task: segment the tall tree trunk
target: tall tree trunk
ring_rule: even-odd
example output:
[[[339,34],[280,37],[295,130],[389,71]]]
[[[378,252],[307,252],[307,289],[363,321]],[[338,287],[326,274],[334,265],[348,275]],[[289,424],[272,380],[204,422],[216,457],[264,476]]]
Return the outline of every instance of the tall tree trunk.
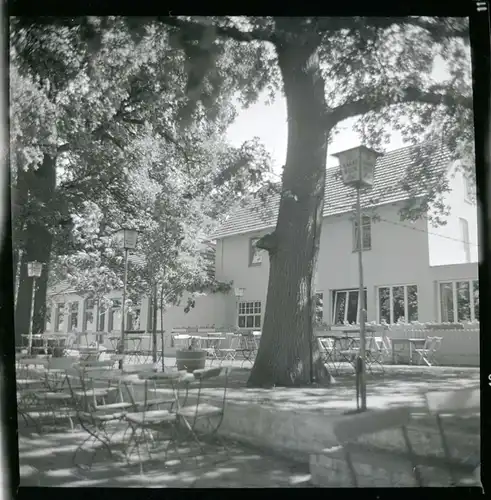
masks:
[[[158,302],[157,297],[158,293],[156,281],[152,286],[151,297],[151,301],[153,305],[151,310],[152,314],[152,356],[154,364],[157,360],[157,316]]]
[[[17,294],[14,325],[15,327],[15,337],[16,345],[20,346],[23,342],[22,334],[28,334],[31,304],[32,290],[32,279],[27,276],[27,263],[28,261],[27,252],[23,252],[21,258],[20,264],[19,283]]]
[[[33,332],[36,333],[44,329],[46,305],[48,269],[51,254],[52,242],[52,235],[49,228],[53,223],[53,215],[52,205],[54,198],[56,183],[56,158],[45,153],[42,163],[37,170],[33,171],[29,177],[29,197],[31,201],[32,213],[28,213],[30,220],[26,225],[26,237],[25,250],[22,254],[18,294],[15,318],[16,337],[28,331],[31,305],[32,279],[27,276],[27,262],[36,260],[43,263],[43,272],[41,277],[38,281],[38,287],[35,299],[33,318]]]
[[[41,277],[36,280],[36,289],[34,305],[33,322],[33,333],[41,333],[45,331],[45,322],[47,306],[47,301],[48,267],[48,263],[43,266]]]
[[[252,387],[291,386],[310,383],[313,379],[320,382],[329,375],[319,356],[318,348],[313,335],[313,322],[315,309],[313,276],[315,271],[321,231],[328,135],[330,131],[325,122],[327,112],[324,91],[324,82],[320,73],[316,40],[304,42],[297,40],[277,47],[279,65],[282,73],[287,103],[288,119],[288,144],[287,157],[282,180],[282,192],[276,229],[273,233],[261,239],[257,245],[269,251],[270,270],[265,314],[261,342],[248,384]]]

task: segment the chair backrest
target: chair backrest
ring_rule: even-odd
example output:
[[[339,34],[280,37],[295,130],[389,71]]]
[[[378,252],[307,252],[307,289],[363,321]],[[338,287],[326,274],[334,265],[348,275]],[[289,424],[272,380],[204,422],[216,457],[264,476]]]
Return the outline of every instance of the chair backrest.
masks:
[[[353,442],[363,435],[370,434],[396,427],[404,427],[409,423],[411,416],[411,408],[407,407],[401,407],[392,409],[368,411],[354,415],[344,416],[334,424],[334,433],[339,443],[342,444]]]
[[[257,347],[256,339],[254,337],[252,333],[247,333],[245,334],[241,334],[241,340],[242,348],[244,349],[251,350],[255,350]]]
[[[389,353],[390,347],[389,339],[385,338],[382,336],[378,336],[373,338],[376,345],[377,350],[385,354]]]
[[[434,338],[436,337],[431,336],[427,336],[425,340],[425,342],[422,349],[429,350],[431,349],[434,342]]]
[[[437,352],[440,348],[442,343],[443,337],[433,337],[433,341],[430,347],[431,352],[433,353]]]
[[[467,388],[450,391],[432,391],[425,394],[428,411],[433,414],[442,414],[446,413],[457,414],[464,414],[480,412],[480,388]]]
[[[331,338],[321,337],[317,337],[319,348],[322,351],[327,352],[331,352],[334,348],[334,340]]]

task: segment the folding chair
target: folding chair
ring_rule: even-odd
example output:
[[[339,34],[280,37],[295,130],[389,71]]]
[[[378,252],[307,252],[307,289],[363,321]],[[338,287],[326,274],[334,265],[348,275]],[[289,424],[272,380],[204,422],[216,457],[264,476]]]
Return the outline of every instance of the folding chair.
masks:
[[[125,455],[128,463],[130,463],[131,451],[136,448],[138,455],[141,473],[143,473],[143,463],[140,450],[141,444],[145,445],[148,456],[152,458],[149,442],[154,446],[163,437],[168,437],[168,443],[165,449],[165,461],[171,443],[179,457],[179,450],[177,446],[178,418],[176,412],[172,411],[174,405],[179,399],[178,387],[180,383],[194,379],[194,375],[182,372],[158,373],[144,373],[139,375],[144,392],[144,402],[137,402],[134,396],[134,386],[137,382],[131,382],[130,396],[134,410],[125,414],[125,420],[128,424],[128,428],[125,432],[132,430],[126,445]],[[156,392],[158,388],[166,387],[172,389],[172,396],[148,399],[150,385],[154,386]],[[171,409],[152,409],[162,404],[169,404]],[[154,433],[158,439],[154,438]]]
[[[480,415],[480,388],[474,388],[472,389],[461,389],[453,391],[434,391],[426,393],[425,397],[428,410],[431,414],[435,416],[445,458],[450,465],[455,460],[452,454],[453,447],[449,445],[447,436],[445,433],[443,422],[445,415],[460,416],[475,416]],[[480,474],[477,470],[480,466],[476,456],[465,475],[457,473],[454,467],[449,467],[448,471],[452,480],[452,486],[457,486],[463,483],[472,483],[473,475],[480,483]],[[466,437],[465,433],[461,433],[461,436]]]
[[[46,390],[36,392],[35,396],[51,415],[53,419],[53,424],[56,426],[59,419],[67,419],[70,424],[70,428],[74,430],[73,421],[75,415],[73,407],[72,395],[68,387],[66,370],[71,368],[76,363],[76,358],[72,357],[64,357],[62,358],[51,358],[46,368],[45,377],[45,384]]]
[[[338,370],[336,367],[334,357],[335,352],[334,339],[327,337],[318,337],[317,340],[321,358],[323,362],[328,365],[331,365],[338,375]]]
[[[230,340],[230,346],[227,348],[220,346],[217,351],[217,355],[220,365],[225,361],[234,361],[237,353],[237,349],[239,345],[239,339],[238,335],[232,334]]]
[[[202,347],[202,350],[206,351],[208,360],[210,358],[210,365],[213,364],[213,361],[220,361],[219,353],[220,349],[220,345],[224,338],[217,339],[219,338],[213,338],[211,339],[205,339],[206,347]],[[213,333],[212,335],[217,335]]]
[[[197,392],[196,403],[188,406],[181,406],[178,398],[177,401],[178,406],[176,412],[185,429],[189,432],[198,446],[202,453],[204,453],[204,449],[198,436],[198,434],[207,438],[217,439],[228,455],[228,448],[225,443],[217,433],[223,421],[225,412],[228,377],[230,372],[230,368],[216,367],[207,369],[200,369],[193,372],[194,377],[199,383]],[[219,376],[224,373],[223,397],[220,405],[201,402],[203,382]],[[206,421],[205,428],[200,426],[197,432],[197,422]]]
[[[48,390],[45,386],[43,378],[22,378],[17,375],[16,380],[17,391],[16,392],[17,412],[22,418],[27,428],[31,422],[33,424],[40,435],[43,431],[41,423],[44,417],[49,417],[50,413],[42,403],[38,396]]]
[[[381,339],[380,337],[378,342],[376,337],[371,336],[366,339],[366,363],[367,367],[371,374],[373,374],[372,368],[374,364],[378,364],[384,374],[384,368],[382,362],[382,352],[380,344]]]
[[[118,380],[113,384],[109,371],[101,370],[106,373],[106,378],[99,368],[84,368],[78,367],[67,371],[67,382],[73,399],[75,415],[79,424],[88,435],[77,447],[73,455],[72,460],[75,466],[84,469],[90,469],[94,460],[98,447],[97,443],[101,444],[112,459],[113,453],[111,449],[111,440],[113,436],[109,433],[108,424],[119,422],[124,418],[125,412],[132,404],[122,401],[121,386]],[[87,444],[92,447],[89,465],[83,465],[78,462],[79,455]],[[120,400],[113,403],[106,403],[106,398],[112,393],[120,394]],[[96,380],[99,375],[107,381],[106,387],[96,387]],[[98,401],[102,401],[101,405]]]
[[[418,348],[414,349],[414,352],[419,355],[418,364],[420,364],[423,360],[427,366],[432,366],[436,364],[435,356],[439,349],[440,349],[443,337],[427,337],[423,346],[423,348]]]
[[[241,366],[247,361],[254,365],[254,363],[257,350],[257,345],[253,333],[239,333],[239,348],[235,350],[236,354],[241,352],[243,359]]]

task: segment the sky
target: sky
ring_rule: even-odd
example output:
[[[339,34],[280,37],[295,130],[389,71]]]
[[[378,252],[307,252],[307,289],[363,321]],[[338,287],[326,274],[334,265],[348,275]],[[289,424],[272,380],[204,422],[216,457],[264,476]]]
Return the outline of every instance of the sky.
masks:
[[[245,141],[250,140],[256,135],[272,157],[275,171],[279,176],[281,172],[281,167],[285,164],[287,147],[287,125],[286,102],[284,96],[278,95],[273,104],[265,104],[265,97],[261,98],[258,102],[247,109],[241,111],[233,124],[229,127],[227,135],[228,139],[232,145],[239,146]],[[355,119],[347,119],[339,125],[339,133],[333,139],[328,150],[327,167],[335,166],[339,164],[338,160],[329,155],[361,145],[359,135],[351,129]],[[390,144],[385,147],[387,151],[397,149],[405,146],[399,133],[393,132]]]
[[[285,164],[287,147],[287,125],[286,102],[282,94],[278,94],[273,104],[266,104],[266,93],[255,104],[241,111],[235,121],[228,129],[227,138],[232,145],[239,146],[244,142],[257,136],[273,158],[274,169],[276,174],[281,175],[281,168]],[[352,130],[356,117],[344,121],[338,127],[339,133],[335,135],[328,148],[327,167],[333,167],[339,164],[338,160],[330,155],[361,145],[361,140],[357,133]],[[448,78],[445,61],[437,56],[431,77],[438,82]],[[387,152],[409,145],[403,142],[400,132],[392,131],[390,144],[383,146]]]

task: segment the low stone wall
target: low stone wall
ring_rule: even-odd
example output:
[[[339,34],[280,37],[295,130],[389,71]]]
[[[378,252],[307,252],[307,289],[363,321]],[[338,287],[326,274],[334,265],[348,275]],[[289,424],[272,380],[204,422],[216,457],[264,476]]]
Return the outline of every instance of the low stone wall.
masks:
[[[219,431],[222,435],[258,446],[267,448],[279,453],[304,461],[312,454],[322,454],[322,450],[338,445],[333,432],[333,426],[336,421],[347,417],[340,413],[329,415],[299,411],[288,411],[251,404],[227,403],[225,415]],[[434,418],[428,415],[421,415],[413,420],[408,428],[409,436],[416,453],[425,455],[443,456],[441,442]],[[480,445],[479,426],[474,424],[471,433],[466,433],[464,438],[458,430],[462,425],[453,424],[448,429],[447,434],[452,443],[456,458],[464,458],[479,454]],[[382,432],[369,436],[359,441],[393,451],[403,450],[405,447],[401,431],[396,429]]]

